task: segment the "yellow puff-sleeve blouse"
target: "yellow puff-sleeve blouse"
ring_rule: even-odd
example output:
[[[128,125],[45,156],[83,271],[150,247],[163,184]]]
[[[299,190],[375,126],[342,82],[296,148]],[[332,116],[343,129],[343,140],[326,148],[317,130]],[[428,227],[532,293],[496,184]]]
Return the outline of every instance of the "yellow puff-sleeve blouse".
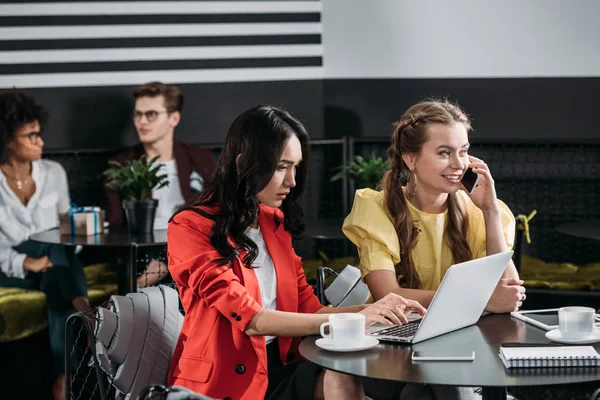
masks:
[[[373,270],[387,270],[395,272],[394,266],[399,262],[401,253],[397,235],[385,206],[384,192],[367,189],[361,189],[356,191],[353,207],[343,224],[343,232],[357,247],[360,259],[360,267],[363,277]],[[407,201],[411,219],[421,231],[416,245],[411,255],[414,265],[422,283],[422,290],[436,290],[448,268],[452,265],[452,254],[444,239],[444,230],[447,212],[432,214],[421,211]],[[474,258],[480,258],[486,255],[486,239],[485,224],[482,212],[463,191],[457,191],[457,197],[468,217],[468,225],[467,240]],[[515,233],[515,218],[507,205],[498,199],[504,236],[508,249],[513,247]]]

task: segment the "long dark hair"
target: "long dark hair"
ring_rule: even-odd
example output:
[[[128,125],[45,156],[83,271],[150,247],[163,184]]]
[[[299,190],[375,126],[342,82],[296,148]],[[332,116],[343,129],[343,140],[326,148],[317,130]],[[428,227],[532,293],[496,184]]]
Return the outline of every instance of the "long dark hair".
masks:
[[[386,206],[395,228],[399,241],[401,254],[400,261],[395,267],[398,282],[401,287],[420,288],[421,284],[419,276],[413,264],[411,254],[417,243],[419,232],[418,228],[413,224],[408,211],[407,202],[402,187],[408,185],[409,170],[402,157],[403,153],[410,153],[419,154],[428,139],[427,129],[429,124],[438,123],[449,125],[456,123],[461,123],[466,127],[467,131],[471,129],[470,121],[468,117],[459,106],[448,101],[432,99],[418,103],[410,107],[396,123],[392,137],[392,142],[388,152],[391,168],[384,177],[383,182]],[[471,260],[472,256],[466,237],[468,224],[467,216],[457,200],[456,194],[449,194],[447,201],[448,214],[444,234],[445,241],[450,248],[454,263]]]
[[[268,185],[275,171],[288,139],[294,135],[298,138],[301,144],[303,160],[296,169],[296,185],[283,201],[281,207],[284,217],[284,228],[294,234],[300,234],[304,229],[304,217],[301,198],[305,185],[309,156],[309,137],[303,125],[286,111],[272,106],[258,105],[244,112],[236,118],[229,129],[216,171],[200,194],[184,205],[178,213],[184,210],[190,210],[215,221],[211,236],[211,244],[222,254],[219,264],[226,264],[235,259],[241,249],[248,250],[243,263],[249,267],[256,258],[259,252],[256,245],[244,232],[257,220],[260,209],[256,195]],[[219,211],[211,215],[201,208],[219,206]]]

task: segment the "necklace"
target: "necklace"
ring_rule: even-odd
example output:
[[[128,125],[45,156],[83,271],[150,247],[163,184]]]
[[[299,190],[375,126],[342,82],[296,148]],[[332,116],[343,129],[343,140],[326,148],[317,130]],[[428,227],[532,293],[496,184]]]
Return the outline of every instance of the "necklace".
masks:
[[[17,189],[20,191],[23,191],[24,187],[24,185],[29,183],[30,179],[30,177],[28,177],[23,180],[19,180],[15,179],[17,185]]]
[[[22,192],[27,184],[31,181],[31,175],[30,175],[23,179],[19,179],[15,176],[12,176],[8,174],[4,171],[2,171],[6,177],[7,176],[10,179],[14,181],[15,181],[18,190]]]

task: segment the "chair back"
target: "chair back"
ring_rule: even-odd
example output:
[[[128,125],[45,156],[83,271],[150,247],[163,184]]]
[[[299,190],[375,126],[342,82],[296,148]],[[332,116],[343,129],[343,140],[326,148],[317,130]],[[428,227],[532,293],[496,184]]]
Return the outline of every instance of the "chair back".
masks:
[[[95,361],[108,377],[117,394],[116,399],[136,399],[141,390],[151,385],[165,385],[171,360],[184,318],[178,310],[179,303],[177,291],[168,286],[161,286],[144,288],[139,293],[130,293],[125,296],[111,296],[110,308],[98,308],[97,313],[97,323],[94,329],[95,345]]]
[[[367,285],[362,281],[360,269],[351,265],[347,265],[338,273],[326,267],[319,267],[317,275],[319,279],[317,279],[317,291],[319,299],[323,304],[330,304],[336,307],[342,307],[362,304],[367,300],[369,292]],[[324,275],[325,270],[331,272],[337,275],[333,282],[326,288]]]

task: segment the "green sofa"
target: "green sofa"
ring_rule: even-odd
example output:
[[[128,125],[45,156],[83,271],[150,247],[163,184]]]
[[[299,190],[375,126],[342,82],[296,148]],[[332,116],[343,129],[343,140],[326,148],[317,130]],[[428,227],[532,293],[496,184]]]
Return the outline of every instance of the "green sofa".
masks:
[[[46,302],[45,295],[41,291],[15,288],[0,288],[0,342],[8,342],[23,339],[43,330],[48,326],[46,315]],[[106,300],[113,294],[117,294],[117,277],[108,264],[94,264],[83,267],[88,283],[88,294],[92,305],[98,305]]]

